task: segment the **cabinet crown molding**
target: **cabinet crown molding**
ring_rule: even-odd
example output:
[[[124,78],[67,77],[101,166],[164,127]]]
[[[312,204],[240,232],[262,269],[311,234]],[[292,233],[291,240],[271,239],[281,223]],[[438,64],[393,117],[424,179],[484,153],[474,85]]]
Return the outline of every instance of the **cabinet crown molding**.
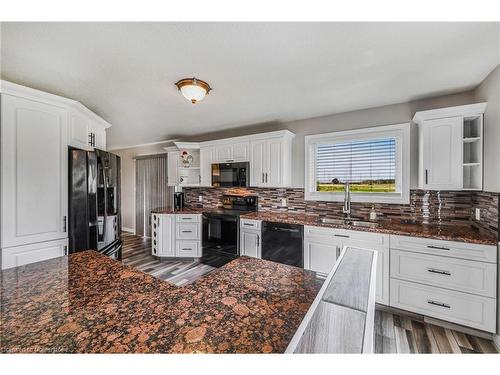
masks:
[[[412,120],[415,123],[420,123],[426,120],[458,116],[474,116],[482,114],[486,111],[487,102],[481,102],[483,103],[478,103],[466,105],[450,107],[441,108],[416,112]]]
[[[105,129],[111,127],[109,123],[83,105],[78,101],[28,87],[4,80],[0,80],[0,93],[32,100],[61,107],[67,109],[78,110],[90,117],[97,123],[101,125]]]
[[[215,145],[223,143],[232,143],[249,141],[266,139],[273,138],[279,138],[279,137],[291,139],[295,138],[295,134],[288,130],[278,130],[280,131],[267,132],[241,136],[213,140],[201,142],[199,144],[200,147]]]

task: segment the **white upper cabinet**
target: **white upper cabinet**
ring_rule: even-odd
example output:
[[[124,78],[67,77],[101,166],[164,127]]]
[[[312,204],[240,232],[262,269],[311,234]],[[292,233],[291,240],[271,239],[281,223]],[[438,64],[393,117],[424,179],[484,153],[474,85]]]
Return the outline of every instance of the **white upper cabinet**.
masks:
[[[67,237],[67,203],[68,115],[64,107],[15,96],[2,94],[1,128],[2,204],[1,248],[38,242],[49,241]]]
[[[412,120],[419,125],[419,188],[429,190],[482,190],[482,176],[483,170],[482,155],[483,139],[482,135],[483,123],[483,116],[487,102],[475,104],[417,112]]]
[[[261,187],[286,187],[291,185],[291,167],[293,134],[287,131],[280,136],[268,137],[261,139],[250,140],[250,186]]]
[[[249,142],[247,141],[234,143],[228,140],[228,142],[224,142],[215,146],[215,157],[212,162],[216,163],[233,162],[242,162],[249,161]]]
[[[462,179],[462,117],[451,117],[449,118],[430,120],[424,121],[421,127],[421,135],[423,151],[422,164],[423,162],[423,188],[437,190],[452,190],[461,189]]]
[[[213,160],[215,160],[215,148],[212,146],[204,146],[200,148],[200,168],[201,182],[201,186],[208,187],[212,186],[211,177],[211,171],[212,173],[211,165]]]
[[[68,129],[69,135],[69,144],[70,146],[86,150],[92,150],[95,148],[102,150],[106,150],[106,133],[105,131],[106,127],[103,121],[97,121],[94,114],[83,108],[79,104],[69,109],[69,125]]]
[[[69,115],[69,145],[78,148],[86,150],[91,150],[90,144],[89,129],[90,122],[89,118],[79,111],[74,109],[71,109]]]

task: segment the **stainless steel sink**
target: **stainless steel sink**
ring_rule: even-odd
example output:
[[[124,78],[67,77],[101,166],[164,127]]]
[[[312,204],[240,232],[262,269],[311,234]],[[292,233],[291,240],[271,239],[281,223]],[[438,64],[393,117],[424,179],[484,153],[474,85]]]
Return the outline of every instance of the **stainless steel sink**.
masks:
[[[344,225],[346,222],[342,219],[321,218],[320,218],[318,221],[320,223],[327,224],[340,225]]]
[[[365,227],[372,228],[377,227],[378,223],[374,222],[362,221],[350,221],[352,222],[347,222],[348,225],[350,225],[358,227]]]
[[[376,222],[372,222],[360,220],[352,219],[339,219],[325,218],[321,218],[317,220],[319,221],[318,222],[323,224],[342,225],[351,225],[357,227],[363,227],[372,228],[377,227],[378,224]]]

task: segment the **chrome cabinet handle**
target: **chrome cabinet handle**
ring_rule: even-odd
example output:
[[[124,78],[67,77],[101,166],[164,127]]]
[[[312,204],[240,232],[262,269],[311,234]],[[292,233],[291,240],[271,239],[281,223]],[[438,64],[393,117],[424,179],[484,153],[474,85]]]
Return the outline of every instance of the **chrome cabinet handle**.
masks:
[[[350,236],[346,235],[334,234],[335,237],[350,238]]]
[[[192,220],[192,218],[190,217],[185,217],[181,218],[181,220]]]
[[[64,255],[68,255],[68,245],[67,247],[65,244],[64,248],[63,252],[64,250]]]
[[[435,249],[444,250],[450,250],[450,248],[440,246],[428,245],[427,244],[427,248]]]
[[[336,257],[337,259],[340,255],[340,247],[338,246],[336,246]]]
[[[262,183],[266,182],[264,180],[264,173],[262,173]]]
[[[439,302],[432,300],[428,300],[427,303],[433,305],[445,308],[450,308],[452,307],[448,304]]]
[[[267,184],[268,180],[268,174],[266,171],[265,176],[265,181]]]
[[[183,230],[182,233],[192,233],[192,231]]]
[[[451,273],[448,271],[431,268],[428,268],[427,271],[431,273],[434,273],[444,275],[451,276]]]
[[[256,238],[257,246],[258,248],[260,245],[260,237],[261,236],[257,235],[257,240]]]
[[[63,216],[63,232],[67,232],[67,216]]]
[[[426,168],[425,173],[425,184],[428,184],[428,171]]]
[[[232,162],[235,160],[233,159],[230,159],[226,160],[226,162]]]
[[[182,250],[186,251],[189,250],[193,250],[190,248],[182,248]]]
[[[249,223],[243,223],[244,226],[253,226],[253,224]]]

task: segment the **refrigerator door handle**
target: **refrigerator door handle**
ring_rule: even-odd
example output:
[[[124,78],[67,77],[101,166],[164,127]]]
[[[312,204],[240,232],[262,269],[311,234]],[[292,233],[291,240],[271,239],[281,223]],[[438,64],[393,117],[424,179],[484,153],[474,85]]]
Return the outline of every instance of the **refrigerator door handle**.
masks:
[[[101,161],[102,172],[103,182],[103,200],[104,204],[103,225],[103,232],[102,230],[103,236],[103,241],[105,244],[106,236],[107,215],[107,190],[106,177],[104,161],[102,155],[100,159]]]

